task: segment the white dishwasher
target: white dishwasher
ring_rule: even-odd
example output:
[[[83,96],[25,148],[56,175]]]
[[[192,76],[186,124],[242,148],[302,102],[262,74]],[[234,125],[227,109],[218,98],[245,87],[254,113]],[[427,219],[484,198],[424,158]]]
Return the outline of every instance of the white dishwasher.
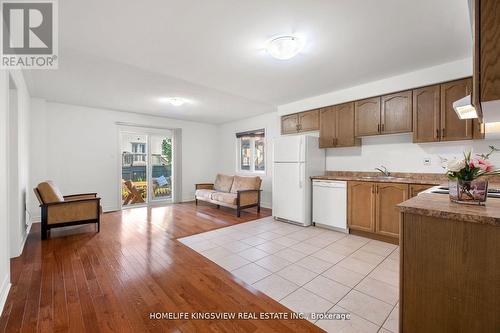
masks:
[[[318,226],[329,228],[334,230],[348,233],[347,220],[347,182],[343,181],[317,180],[313,180],[313,194],[312,198],[313,202],[313,222]]]

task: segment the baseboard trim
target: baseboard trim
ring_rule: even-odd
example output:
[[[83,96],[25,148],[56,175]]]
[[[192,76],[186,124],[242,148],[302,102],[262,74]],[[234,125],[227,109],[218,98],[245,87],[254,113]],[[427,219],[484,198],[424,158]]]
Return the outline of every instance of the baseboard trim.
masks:
[[[1,285],[0,294],[0,314],[2,313],[11,287],[10,278],[9,279],[10,274],[7,274],[4,278]]]
[[[19,250],[16,257],[22,255],[27,239],[31,229],[32,223],[30,223],[28,227],[27,225],[26,231],[26,235],[25,235]]]
[[[269,209],[272,209],[272,204],[263,202],[261,202],[261,207]]]

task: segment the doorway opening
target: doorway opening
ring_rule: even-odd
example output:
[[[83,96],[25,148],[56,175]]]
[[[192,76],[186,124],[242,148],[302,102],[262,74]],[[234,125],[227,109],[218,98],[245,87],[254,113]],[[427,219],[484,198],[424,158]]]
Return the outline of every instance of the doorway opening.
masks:
[[[142,132],[124,131],[120,131],[120,138],[121,168],[121,185],[120,190],[121,204],[123,208],[157,203],[171,202],[173,194],[174,175],[173,164],[173,137],[170,131],[159,134],[154,134]]]

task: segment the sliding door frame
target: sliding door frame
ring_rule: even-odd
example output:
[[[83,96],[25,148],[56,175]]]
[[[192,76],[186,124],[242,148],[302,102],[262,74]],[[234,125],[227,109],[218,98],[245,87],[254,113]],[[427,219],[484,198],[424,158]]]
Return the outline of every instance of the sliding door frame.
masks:
[[[118,198],[117,207],[121,210],[131,208],[146,207],[148,206],[161,205],[174,202],[174,194],[177,190],[176,186],[177,182],[176,180],[177,174],[176,165],[179,165],[175,162],[176,156],[176,151],[178,147],[175,143],[175,129],[166,128],[148,127],[125,123],[115,123],[118,125],[117,134],[117,145],[116,150],[118,153],[117,163],[118,167],[117,178],[117,188]],[[146,173],[147,187],[147,194],[146,203],[124,206],[122,196],[122,151],[121,142],[122,134],[128,134],[133,134],[142,135],[147,137],[146,141],[147,163]],[[172,138],[172,152],[171,175],[171,193],[170,198],[153,200],[153,185],[152,168],[151,137],[155,136],[167,138]]]

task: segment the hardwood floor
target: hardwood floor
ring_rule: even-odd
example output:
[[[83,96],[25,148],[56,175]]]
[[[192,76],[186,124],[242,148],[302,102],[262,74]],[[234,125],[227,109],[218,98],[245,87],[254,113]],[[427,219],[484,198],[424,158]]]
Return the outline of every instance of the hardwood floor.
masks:
[[[270,209],[263,209],[259,215],[253,209],[243,212],[241,218],[236,218],[232,210],[201,204],[197,208],[192,202],[159,207],[139,208],[104,214],[100,234],[96,233],[94,225],[84,225],[65,230],[53,229],[47,241],[40,241],[39,223],[33,226],[22,255],[11,261],[12,286],[3,312],[0,318],[0,332],[230,332],[321,332],[319,328],[305,320],[154,320],[149,318],[151,312],[288,312],[289,310],[265,295],[240,281],[218,266],[176,240],[178,238],[271,215]]]

